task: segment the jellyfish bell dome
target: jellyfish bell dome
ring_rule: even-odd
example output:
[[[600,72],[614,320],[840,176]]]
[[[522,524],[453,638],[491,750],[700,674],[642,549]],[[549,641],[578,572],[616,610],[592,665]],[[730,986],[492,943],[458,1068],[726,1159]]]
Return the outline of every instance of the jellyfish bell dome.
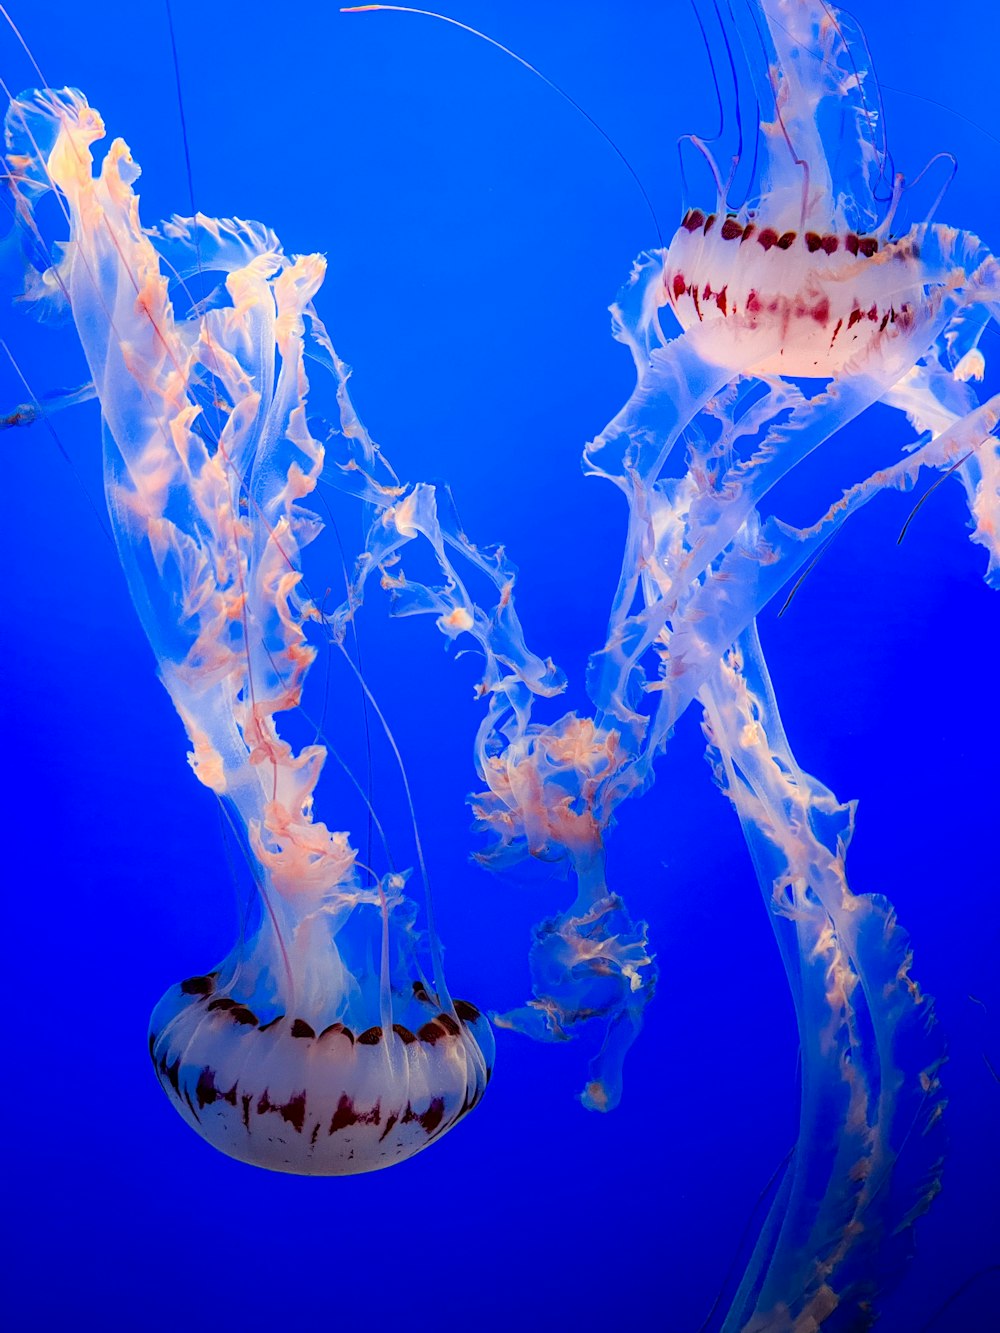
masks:
[[[373,1171],[407,1159],[442,1136],[480,1101],[491,1073],[495,1049],[489,1023],[473,1004],[438,993],[420,975],[383,984],[381,970],[351,956],[360,937],[356,920],[316,929],[315,921],[280,935],[268,917],[252,940],[235,950],[217,970],[174,984],[156,1006],[150,1019],[149,1048],[158,1081],[185,1122],[214,1147],[232,1157],[263,1168],[295,1174],[342,1175]]]
[[[685,215],[666,252],[660,304],[669,304],[685,332],[698,330],[700,350],[715,364],[747,374],[827,378],[888,351],[893,341],[912,327],[922,298],[918,246],[908,237],[893,241],[832,226],[799,225],[799,218],[779,217],[769,222],[767,212],[718,214],[694,208]]]

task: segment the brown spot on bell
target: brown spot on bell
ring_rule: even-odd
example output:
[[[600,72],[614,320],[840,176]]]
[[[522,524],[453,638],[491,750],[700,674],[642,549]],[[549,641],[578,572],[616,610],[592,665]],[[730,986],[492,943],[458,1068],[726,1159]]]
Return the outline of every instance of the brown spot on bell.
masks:
[[[304,1091],[291,1098],[284,1106],[278,1108],[283,1119],[294,1126],[297,1132],[301,1133],[304,1125],[306,1101],[306,1095]]]
[[[444,1099],[439,1097],[433,1099],[426,1111],[418,1117],[419,1123],[429,1135],[440,1125],[444,1114]]]
[[[339,1034],[348,1038],[353,1045],[355,1039],[352,1031],[339,1021],[330,1025],[321,1032],[320,1039]]]
[[[214,989],[214,979],[209,975],[189,977],[180,983],[180,989],[183,994],[190,995],[206,996],[212,993]]]

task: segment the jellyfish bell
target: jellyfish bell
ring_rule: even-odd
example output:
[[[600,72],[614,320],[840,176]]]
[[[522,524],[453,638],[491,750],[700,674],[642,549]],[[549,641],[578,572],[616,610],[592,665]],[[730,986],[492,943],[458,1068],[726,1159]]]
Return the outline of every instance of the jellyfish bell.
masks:
[[[849,230],[773,226],[746,213],[719,215],[692,208],[686,213],[665,255],[661,302],[668,303],[685,331],[701,329],[700,345],[713,361],[731,370],[762,375],[821,378],[838,376],[851,364],[872,358],[912,328],[923,293],[918,246],[911,237],[882,244],[876,235],[861,235]]]
[[[387,1167],[414,1155],[443,1135],[480,1101],[490,1076],[494,1046],[488,1022],[474,1005],[434,993],[421,976],[383,992],[377,971],[345,958],[345,932],[320,902],[298,919],[283,943],[267,913],[255,936],[210,973],[188,978],[170,988],[156,1006],[150,1019],[149,1050],[160,1085],[185,1122],[217,1150],[253,1165],[282,1172],[315,1175],[355,1174]],[[359,904],[350,914],[373,913],[369,904]]]

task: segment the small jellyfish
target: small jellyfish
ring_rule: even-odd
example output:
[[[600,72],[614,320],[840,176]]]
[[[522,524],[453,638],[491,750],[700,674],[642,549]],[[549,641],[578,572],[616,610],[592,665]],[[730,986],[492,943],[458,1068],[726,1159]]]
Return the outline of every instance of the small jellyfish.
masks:
[[[323,1175],[369,1172],[405,1159],[436,1140],[479,1102],[490,1075],[494,1048],[488,1022],[473,1004],[450,999],[432,922],[422,943],[404,872],[363,867],[347,836],[316,819],[312,800],[328,751],[315,739],[296,748],[278,733],[275,717],[297,709],[317,650],[309,634],[331,632],[303,574],[301,552],[320,534],[321,520],[302,504],[332,460],[347,489],[366,501],[393,493],[392,481],[349,403],[346,374],[312,305],[326,268],[319,254],[288,258],[266,226],[199,215],[144,229],[133,187],[139,171],[122,139],[114,140],[95,175],[91,147],[105,132],[100,116],[76,90],[30,92],[13,101],[6,117],[7,160],[27,268],[26,299],[71,314],[101,407],[106,500],[122,565],[163,681],[188,734],[191,769],[229,812],[256,885],[256,912],[239,944],[216,968],[171,987],[152,1013],[148,1045],[158,1080],[183,1119],[214,1147],[245,1162],[278,1171]],[[334,375],[341,420],[330,436],[333,458],[312,431],[305,355]],[[68,230],[58,250],[43,237],[36,204],[53,193]],[[367,467],[365,487],[358,487],[358,460]]]

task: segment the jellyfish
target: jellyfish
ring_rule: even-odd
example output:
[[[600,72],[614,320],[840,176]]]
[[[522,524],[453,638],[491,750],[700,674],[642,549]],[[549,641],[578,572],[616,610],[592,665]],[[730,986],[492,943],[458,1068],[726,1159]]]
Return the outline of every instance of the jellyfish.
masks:
[[[490,1075],[494,1048],[488,1022],[475,1005],[449,996],[432,918],[423,938],[403,870],[362,865],[347,833],[332,830],[313,813],[314,794],[328,751],[317,739],[295,747],[278,732],[276,717],[299,709],[318,634],[329,636],[329,623],[308,585],[301,554],[320,533],[321,519],[304,505],[327,467],[358,495],[356,457],[364,456],[380,497],[394,488],[349,400],[346,375],[313,304],[326,268],[319,254],[288,258],[267,226],[237,220],[175,217],[154,229],[141,226],[134,184],[140,172],[123,140],[115,138],[95,174],[91,147],[105,135],[102,119],[78,91],[68,90],[31,92],[13,100],[6,117],[7,161],[27,270],[26,295],[41,317],[69,314],[89,365],[93,389],[72,391],[69,402],[93,392],[100,399],[107,508],[126,579],[164,685],[185,728],[192,772],[223,804],[239,836],[256,889],[257,911],[234,950],[215,967],[170,987],[150,1016],[149,1049],[157,1079],[182,1118],[212,1146],[244,1162],[286,1173],[337,1175],[376,1170],[406,1159],[441,1137],[481,1099]],[[333,376],[341,417],[326,444],[312,432],[306,356]],[[43,236],[39,201],[53,196],[68,231],[58,250]]]
[[[912,943],[884,894],[852,892],[845,871],[856,811],[798,765],[782,725],[756,625],[757,614],[790,581],[802,578],[849,516],[886,489],[911,490],[925,468],[960,480],[966,494],[973,540],[987,551],[987,582],[1000,584],[1000,395],[979,403],[972,383],[982,375],[981,332],[1000,315],[1000,266],[978,236],[928,219],[902,226],[908,186],[891,167],[865,41],[849,16],[814,0],[778,0],[729,18],[732,47],[746,51],[761,123],[754,184],[743,202],[717,163],[704,142],[691,138],[715,176],[716,199],[689,207],[668,247],[641,255],[612,310],[614,336],[632,352],[638,382],[626,405],[584,451],[584,469],[613,483],[628,503],[627,537],[605,642],[590,658],[586,681],[594,713],[536,721],[536,693],[484,680],[490,707],[477,741],[476,821],[493,841],[479,859],[502,868],[525,856],[566,863],[575,881],[574,901],[537,928],[531,951],[533,996],[496,1022],[543,1039],[559,1041],[596,1027],[602,1040],[580,1100],[592,1110],[610,1110],[621,1097],[623,1061],[655,989],[656,968],[644,923],[634,923],[607,878],[606,839],[621,801],[646,791],[674,727],[691,704],[700,706],[713,775],[739,817],[793,993],[801,1050],[800,1138],[723,1326],[727,1330],[860,1329],[876,1318],[875,1299],[908,1250],[912,1224],[940,1190],[943,1039],[914,971]],[[850,487],[803,527],[765,510],[776,483],[877,402],[903,410],[916,433],[903,456]]]

